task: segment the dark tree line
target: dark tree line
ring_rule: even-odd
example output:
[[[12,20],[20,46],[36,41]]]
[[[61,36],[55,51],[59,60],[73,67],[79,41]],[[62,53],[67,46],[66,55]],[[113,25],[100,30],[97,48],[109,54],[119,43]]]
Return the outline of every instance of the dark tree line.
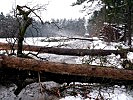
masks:
[[[24,37],[33,37],[50,36],[69,36],[78,35],[82,36],[84,35],[86,30],[85,29],[84,22],[85,24],[85,18],[81,18],[77,19],[60,19],[54,20],[53,18],[52,23],[46,22],[43,24],[40,23],[42,22],[35,21],[33,18],[32,24],[33,25],[31,25],[27,28],[26,33]],[[15,37],[19,36],[17,35],[19,31],[19,24],[17,20],[13,16],[9,15],[5,16],[2,12],[0,15],[0,37],[2,38],[13,37],[11,38]]]
[[[19,31],[19,26],[16,20],[14,20],[16,19],[9,15],[5,16],[4,16],[2,12],[0,15],[0,37],[4,38],[5,37],[12,37],[12,38],[17,36],[17,34]]]

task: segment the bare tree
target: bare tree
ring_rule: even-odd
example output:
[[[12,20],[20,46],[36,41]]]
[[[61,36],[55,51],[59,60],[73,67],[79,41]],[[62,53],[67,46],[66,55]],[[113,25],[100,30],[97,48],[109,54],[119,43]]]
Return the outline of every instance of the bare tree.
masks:
[[[30,14],[34,14],[37,18],[38,17],[41,22],[42,23],[43,23],[42,18],[41,20],[40,16],[37,15],[35,11],[37,10],[44,9],[42,6],[37,8],[31,8],[27,6],[21,6],[17,5],[16,9],[16,13],[17,21],[19,22],[19,26],[18,41],[18,45],[17,56],[22,57],[23,53],[22,52],[23,46],[23,42],[26,31],[29,26],[32,25],[33,19],[34,18],[30,17]]]

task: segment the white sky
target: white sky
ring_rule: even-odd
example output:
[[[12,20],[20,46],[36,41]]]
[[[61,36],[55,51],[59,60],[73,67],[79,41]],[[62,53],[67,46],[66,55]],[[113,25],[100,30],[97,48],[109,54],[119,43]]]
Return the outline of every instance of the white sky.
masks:
[[[41,14],[41,17],[45,20],[49,20],[54,18],[55,19],[66,18],[68,19],[73,18],[73,19],[75,18],[84,17],[84,14],[79,11],[82,9],[82,6],[73,6],[75,7],[70,6],[72,3],[76,1],[77,0],[3,0],[2,2],[1,0],[0,7],[0,12],[3,12],[5,14],[9,13],[12,9],[13,8],[15,7],[15,3],[17,6],[17,4],[22,6],[23,5],[27,5],[31,7],[32,6],[36,6],[37,4],[42,5],[48,4],[46,8],[48,9],[46,10],[45,10],[38,14]]]

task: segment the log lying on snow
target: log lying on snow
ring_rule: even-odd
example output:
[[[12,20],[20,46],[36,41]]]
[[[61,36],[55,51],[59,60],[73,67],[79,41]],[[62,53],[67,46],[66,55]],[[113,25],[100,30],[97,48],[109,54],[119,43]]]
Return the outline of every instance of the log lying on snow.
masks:
[[[79,76],[90,77],[96,77],[101,78],[105,79],[103,78],[109,79],[118,80],[133,81],[133,70],[116,69],[114,68],[105,67],[101,67],[89,65],[71,64],[55,63],[53,62],[43,61],[32,59],[20,58],[16,57],[2,56],[1,59],[1,66],[4,67],[14,68],[24,70],[29,70],[43,72],[47,72],[54,73],[62,75],[75,75],[81,77]]]
[[[112,53],[118,55],[119,53],[122,57],[126,55],[128,53],[126,52],[130,50],[127,49],[123,50],[110,50],[94,49],[90,49],[92,50],[86,49],[76,49],[60,48],[48,47],[38,46],[28,45],[24,45],[23,48],[23,50],[28,51],[32,51],[42,53],[49,53],[61,55],[65,55],[78,56],[83,56],[87,55],[94,56],[99,56],[97,55],[104,56],[111,55]],[[1,50],[6,49],[11,49],[10,45],[5,43],[0,43]],[[17,45],[15,45],[14,49],[17,49]]]
[[[68,38],[68,40],[72,39],[76,40],[80,40],[93,41],[97,41],[99,39],[87,38],[80,38],[76,37],[78,38]]]

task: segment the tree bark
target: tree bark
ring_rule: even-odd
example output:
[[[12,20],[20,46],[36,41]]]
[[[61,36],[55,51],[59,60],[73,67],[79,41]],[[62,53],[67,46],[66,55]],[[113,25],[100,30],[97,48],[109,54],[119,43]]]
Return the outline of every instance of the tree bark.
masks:
[[[18,45],[17,56],[20,57],[22,56],[23,47],[23,43],[24,37],[19,36],[18,39]]]
[[[133,70],[117,69],[109,67],[91,66],[93,65],[70,64],[57,63],[45,61],[36,60],[34,59],[30,59],[15,57],[6,56],[2,56],[1,59],[1,67],[6,67],[18,69],[25,70],[29,70],[43,72],[47,72],[54,73],[62,75],[75,75],[81,77],[79,76],[99,78],[107,79],[118,80],[133,81]]]
[[[128,37],[127,35],[128,40],[128,44],[131,48],[131,42],[133,41],[131,41],[132,27],[132,5],[131,0],[127,0],[127,29],[128,29],[127,33]]]
[[[23,10],[24,7],[22,6],[17,5],[16,9],[19,11],[19,14],[16,15],[19,15],[19,18],[21,14],[22,15],[21,19],[22,17],[22,21],[23,22],[19,21],[19,27],[18,40],[18,45],[17,56],[20,57],[22,56],[22,52],[23,44],[24,36],[28,27],[32,24],[32,18],[28,17],[31,12],[31,10],[27,11]]]

